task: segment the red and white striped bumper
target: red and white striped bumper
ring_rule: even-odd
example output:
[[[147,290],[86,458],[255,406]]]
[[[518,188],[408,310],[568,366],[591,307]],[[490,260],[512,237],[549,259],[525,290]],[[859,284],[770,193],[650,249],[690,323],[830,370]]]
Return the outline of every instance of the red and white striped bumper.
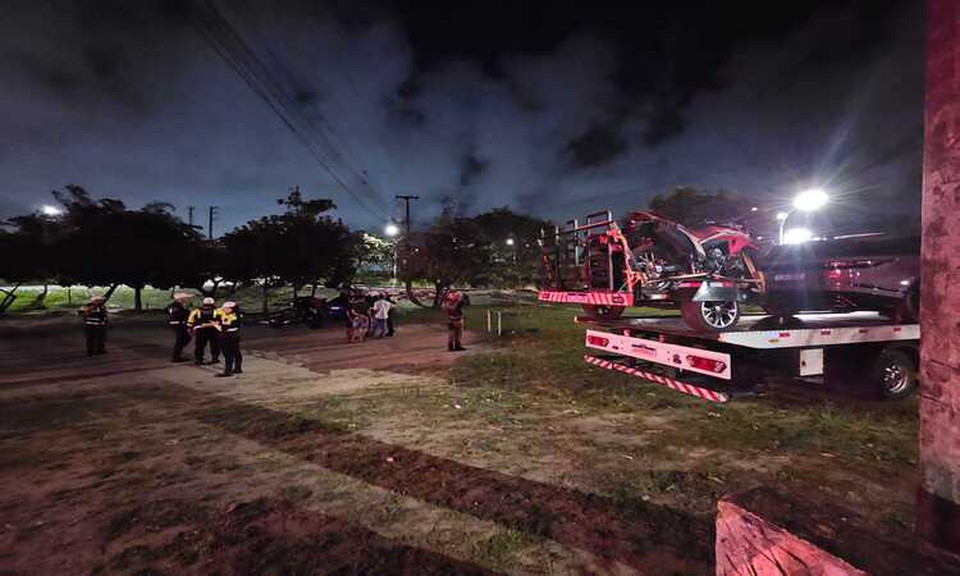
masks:
[[[611,306],[620,306],[629,307],[633,305],[633,294],[616,292],[576,292],[554,291],[540,291],[537,298],[541,301],[556,303],[566,303],[586,305]]]
[[[584,360],[589,364],[603,368],[617,371],[641,378],[657,384],[662,385],[679,392],[717,403],[725,403],[730,399],[727,394],[675,380],[658,374],[633,368],[617,362],[604,359],[590,355],[584,355]]]

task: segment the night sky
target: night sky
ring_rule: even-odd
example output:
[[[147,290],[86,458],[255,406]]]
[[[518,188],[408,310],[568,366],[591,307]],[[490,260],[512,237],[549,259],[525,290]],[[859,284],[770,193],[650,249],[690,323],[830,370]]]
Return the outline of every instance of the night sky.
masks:
[[[188,204],[202,214],[211,203],[221,207],[216,233],[278,209],[276,199],[296,184],[310,197],[332,197],[346,224],[373,229],[402,214],[394,194],[420,194],[413,207],[416,225],[436,215],[445,201],[464,215],[499,206],[559,220],[607,206],[620,211],[644,206],[651,196],[678,185],[733,189],[766,205],[782,202],[803,186],[822,185],[851,207],[894,218],[919,212],[922,127],[922,2],[881,0],[750,2],[637,1],[628,9],[604,1],[528,3],[499,0],[433,3],[408,0],[389,2],[144,1],[112,0],[83,2],[14,0],[0,7],[0,217],[25,213],[50,200],[49,190],[76,182],[96,196],[119,197],[134,208],[153,200],[172,202],[185,219]]]

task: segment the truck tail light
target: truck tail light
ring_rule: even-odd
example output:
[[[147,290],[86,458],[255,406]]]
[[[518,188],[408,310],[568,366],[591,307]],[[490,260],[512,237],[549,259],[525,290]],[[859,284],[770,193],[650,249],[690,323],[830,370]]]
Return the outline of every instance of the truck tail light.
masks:
[[[589,335],[587,339],[588,345],[592,346],[603,347],[607,347],[609,343],[609,339],[602,337],[593,335]]]
[[[699,370],[716,373],[722,373],[727,367],[726,363],[722,361],[693,355],[688,355],[686,358],[687,363],[692,367]]]

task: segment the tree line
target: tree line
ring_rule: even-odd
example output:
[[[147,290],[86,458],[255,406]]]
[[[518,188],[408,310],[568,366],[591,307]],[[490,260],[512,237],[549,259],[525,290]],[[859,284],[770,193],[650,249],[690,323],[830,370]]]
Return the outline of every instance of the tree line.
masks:
[[[457,217],[448,209],[426,229],[394,241],[361,231],[353,231],[329,213],[336,207],[330,199],[305,199],[297,189],[278,201],[284,211],[249,221],[215,240],[205,239],[198,229],[180,220],[169,203],[153,202],[134,210],[115,198],[94,199],[83,187],[71,185],[52,193],[62,209],[57,215],[37,212],[8,219],[0,230],[0,279],[13,286],[0,302],[0,313],[13,301],[17,287],[25,283],[108,286],[107,299],[119,284],[133,288],[135,310],[142,310],[142,290],[147,286],[158,288],[189,287],[211,295],[222,287],[258,286],[262,290],[264,312],[269,290],[283,286],[314,291],[320,286],[341,287],[351,284],[360,266],[372,263],[390,269],[395,258],[401,280],[409,285],[425,280],[434,286],[436,305],[451,286],[520,286],[535,281],[540,252],[536,240],[545,222],[500,208],[471,218]]]

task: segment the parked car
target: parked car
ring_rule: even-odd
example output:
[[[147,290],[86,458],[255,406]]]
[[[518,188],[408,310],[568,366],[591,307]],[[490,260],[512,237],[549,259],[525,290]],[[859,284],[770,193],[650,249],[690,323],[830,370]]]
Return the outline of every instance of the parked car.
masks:
[[[919,317],[920,236],[894,237],[879,234],[772,247],[761,256],[760,267],[764,274],[765,289],[761,302],[763,309],[773,316],[787,316],[806,311],[850,312],[863,310],[876,311],[902,322],[915,322]]]

